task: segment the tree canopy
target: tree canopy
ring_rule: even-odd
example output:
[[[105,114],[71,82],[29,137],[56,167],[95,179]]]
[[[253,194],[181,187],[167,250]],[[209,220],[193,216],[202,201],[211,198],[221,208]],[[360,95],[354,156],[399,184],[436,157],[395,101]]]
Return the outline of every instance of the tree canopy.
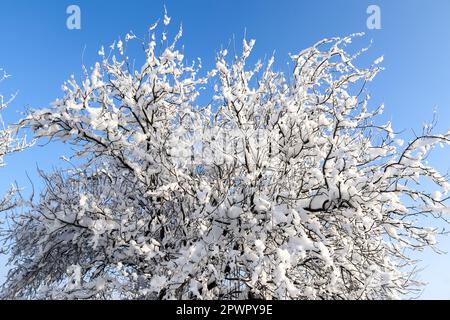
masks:
[[[78,299],[389,299],[400,297],[421,285],[414,278],[414,261],[410,256],[410,251],[435,246],[437,230],[421,225],[420,215],[443,220],[448,212],[446,201],[450,186],[447,178],[424,161],[435,145],[450,143],[450,132],[435,135],[429,127],[410,142],[403,142],[392,129],[391,123],[379,123],[384,106],[372,107],[366,87],[380,71],[381,58],[366,68],[357,67],[357,59],[365,50],[350,54],[349,45],[356,36],[325,39],[291,57],[294,66],[290,75],[273,69],[274,58],[250,66],[248,60],[256,41],[243,40],[241,53],[218,52],[215,70],[204,72],[198,64],[187,62],[178,46],[181,30],[170,43],[165,32],[158,39],[153,25],[149,39],[141,39],[132,34],[113,44],[108,52],[100,50],[100,61],[79,82],[72,78],[64,84],[64,95],[49,108],[32,110],[21,123],[33,131],[37,139],[60,140],[72,146],[79,161],[70,169],[41,174],[46,184],[37,200],[30,201],[25,211],[12,215],[3,235],[9,244],[12,267],[2,291],[6,298]],[[141,66],[135,65],[126,54],[125,45],[132,41],[141,42],[145,58]],[[432,181],[436,191],[431,192],[420,184],[423,178]],[[211,103],[199,103],[199,96],[211,94]],[[166,15],[162,23],[167,26],[171,19]]]

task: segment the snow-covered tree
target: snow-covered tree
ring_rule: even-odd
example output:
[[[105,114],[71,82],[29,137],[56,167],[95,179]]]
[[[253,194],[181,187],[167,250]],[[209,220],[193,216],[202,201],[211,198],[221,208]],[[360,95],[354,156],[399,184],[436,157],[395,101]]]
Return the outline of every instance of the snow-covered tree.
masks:
[[[160,44],[153,26],[149,41],[140,40],[132,33],[114,44],[109,53],[100,50],[101,61],[78,83],[73,77],[64,86],[65,95],[50,108],[33,110],[24,121],[40,139],[57,139],[71,145],[77,158],[72,169],[43,175],[46,186],[28,211],[15,218],[9,233],[12,269],[3,288],[3,297],[11,298],[94,299],[118,298],[137,299],[387,299],[400,297],[421,285],[413,279],[414,262],[410,257],[410,251],[436,245],[436,230],[422,225],[419,216],[445,219],[447,194],[450,190],[447,179],[424,160],[435,145],[450,143],[450,133],[434,134],[428,129],[411,141],[405,143],[396,136],[390,123],[380,124],[377,117],[383,108],[371,108],[365,87],[381,69],[379,58],[368,68],[358,68],[355,61],[363,51],[349,54],[352,37],[326,39],[292,57],[294,67],[290,75],[272,70],[273,59],[250,67],[248,60],[255,42],[243,40],[243,52],[230,58],[226,49],[218,53],[215,69],[200,77],[200,65],[185,63],[183,53],[176,47],[181,31],[170,44],[164,32]],[[144,64],[139,67],[126,56],[125,49],[131,40],[142,42],[145,54]],[[200,94],[214,96],[206,106],[196,101]],[[423,187],[425,178],[434,183],[434,193]],[[163,21],[166,26],[171,20],[166,16]]]
[[[0,168],[5,166],[4,159],[6,155],[23,150],[26,146],[25,140],[17,138],[17,128],[7,127],[4,123],[0,113]],[[8,210],[14,207],[16,203],[13,199],[13,195],[17,192],[16,188],[11,188],[6,195],[0,196],[0,213]],[[12,95],[9,99],[0,94],[0,112],[8,106],[14,99],[16,95]],[[4,70],[0,68],[0,84],[10,76],[4,71]]]

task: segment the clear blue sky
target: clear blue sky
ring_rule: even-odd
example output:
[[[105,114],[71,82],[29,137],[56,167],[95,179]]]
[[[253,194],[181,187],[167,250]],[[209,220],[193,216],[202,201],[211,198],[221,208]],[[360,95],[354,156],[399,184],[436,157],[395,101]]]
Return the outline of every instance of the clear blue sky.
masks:
[[[215,54],[222,46],[226,47],[234,35],[238,45],[246,30],[247,37],[258,39],[253,56],[263,58],[275,50],[279,69],[285,70],[289,52],[295,53],[325,37],[342,36],[361,31],[366,32],[366,38],[358,42],[363,46],[373,39],[374,43],[367,57],[371,59],[384,54],[386,69],[370,87],[374,103],[384,102],[387,106],[384,118],[392,120],[396,130],[405,130],[405,138],[411,137],[412,129],[419,131],[423,122],[431,120],[433,109],[437,109],[439,117],[438,131],[450,127],[450,0],[421,1],[417,0],[391,1],[337,0],[333,1],[263,0],[225,0],[159,1],[53,0],[30,1],[18,0],[0,0],[0,66],[14,76],[0,87],[2,93],[19,90],[19,96],[5,116],[6,121],[16,121],[27,106],[44,107],[61,95],[60,85],[72,74],[80,74],[83,49],[85,49],[84,62],[88,67],[94,62],[101,44],[106,46],[132,29],[138,35],[145,35],[147,28],[163,14],[163,5],[167,5],[173,28],[183,22],[186,54],[189,59],[201,57],[206,68],[213,64]],[[44,147],[34,147],[23,153],[7,158],[8,166],[0,171],[0,192],[4,191],[14,179],[22,186],[29,189],[25,171],[35,180],[37,165],[46,170],[62,165],[57,157],[70,152],[59,144]],[[421,279],[429,283],[421,298],[435,298],[450,299],[450,255],[437,256],[428,251],[418,256],[423,259]],[[366,10],[369,4],[379,5],[381,9],[382,30],[366,30]],[[71,30],[66,29],[66,9],[71,3],[81,7],[82,30]],[[438,150],[429,160],[444,172],[450,168],[450,150]],[[450,252],[450,238],[442,239],[441,249]],[[0,282],[3,278],[5,257],[0,257]]]

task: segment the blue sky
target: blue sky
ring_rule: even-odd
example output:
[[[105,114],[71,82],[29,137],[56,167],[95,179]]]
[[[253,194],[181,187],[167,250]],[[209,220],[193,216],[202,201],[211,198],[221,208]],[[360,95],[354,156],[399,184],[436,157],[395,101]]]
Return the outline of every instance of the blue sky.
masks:
[[[393,120],[395,130],[404,130],[404,138],[411,137],[413,130],[420,131],[423,122],[431,120],[434,108],[438,111],[439,121],[436,131],[450,129],[450,0],[421,1],[417,0],[391,1],[338,0],[334,1],[262,0],[216,0],[117,1],[95,0],[84,1],[48,0],[35,1],[15,0],[1,0],[0,5],[0,67],[14,76],[0,87],[2,94],[19,90],[19,96],[4,116],[7,122],[16,121],[27,107],[45,107],[56,98],[61,96],[61,84],[72,74],[80,74],[82,61],[88,66],[94,64],[99,47],[108,45],[131,30],[138,35],[145,35],[147,28],[163,14],[166,4],[174,29],[183,22],[185,52],[188,59],[202,58],[205,68],[212,66],[216,52],[222,47],[227,47],[234,35],[238,46],[244,34],[257,40],[254,57],[263,58],[276,51],[277,69],[287,70],[288,53],[295,53],[325,37],[342,36],[361,31],[367,32],[365,37],[357,42],[363,47],[373,40],[373,46],[365,59],[372,59],[384,54],[383,66],[387,69],[370,86],[374,106],[384,101],[386,107],[383,119]],[[70,152],[57,143],[44,148],[36,146],[23,153],[6,158],[9,166],[0,170],[0,192],[4,191],[13,180],[29,190],[26,172],[36,181],[36,166],[46,170],[60,166],[59,156]],[[419,277],[429,283],[421,298],[450,299],[450,255],[437,255],[427,251],[417,256],[423,260],[421,266],[426,268]],[[81,7],[82,30],[67,30],[66,25],[66,9],[71,3]],[[366,26],[367,15],[366,10],[371,3],[381,7],[382,29],[369,31]],[[445,172],[450,168],[450,150],[436,150],[429,161]],[[5,257],[0,257],[0,282],[5,273]],[[441,250],[450,251],[450,238],[443,238]]]

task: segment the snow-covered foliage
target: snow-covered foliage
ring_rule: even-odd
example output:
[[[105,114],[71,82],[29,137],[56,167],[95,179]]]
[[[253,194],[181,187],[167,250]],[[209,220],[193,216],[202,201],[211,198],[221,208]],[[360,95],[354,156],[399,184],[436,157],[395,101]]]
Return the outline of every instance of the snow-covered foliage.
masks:
[[[229,58],[226,49],[218,54],[215,69],[200,77],[199,65],[185,63],[183,53],[176,47],[181,31],[170,45],[165,32],[160,45],[153,34],[147,42],[131,34],[111,47],[111,51],[100,50],[101,60],[80,83],[71,78],[64,86],[65,95],[50,108],[33,110],[23,122],[35,131],[37,138],[59,139],[73,146],[78,163],[70,170],[42,175],[46,185],[37,202],[12,225],[9,235],[13,267],[3,288],[4,298],[96,299],[113,298],[142,299],[228,299],[245,298],[284,299],[386,299],[400,297],[419,285],[412,276],[414,265],[408,252],[435,245],[435,229],[423,227],[417,220],[421,215],[442,218],[449,212],[445,203],[450,187],[447,179],[426,163],[425,158],[436,144],[449,144],[450,133],[433,135],[430,130],[403,145],[388,123],[380,125],[376,118],[383,108],[370,108],[365,86],[380,70],[379,59],[369,68],[357,68],[356,61],[361,52],[349,54],[349,45],[354,37],[326,39],[291,57],[294,64],[292,75],[273,71],[274,58],[250,68],[248,60],[255,42],[244,40],[242,53]],[[138,68],[125,56],[128,41],[142,41],[145,52],[145,63]],[[210,104],[201,106],[197,101],[203,87],[209,88],[201,94],[214,93]],[[422,179],[433,181],[436,192],[430,193],[420,187]],[[170,24],[167,14],[163,24]]]
[[[5,166],[4,159],[5,156],[14,152],[20,151],[24,149],[27,145],[25,140],[17,138],[17,128],[6,127],[0,113],[0,168]],[[11,188],[6,195],[0,195],[0,213],[8,210],[15,206],[16,202],[12,200],[13,196],[16,192],[16,188]],[[0,112],[8,106],[14,99],[15,94],[8,98],[1,94],[0,95]],[[0,84],[10,76],[4,71],[4,70],[0,68]]]

